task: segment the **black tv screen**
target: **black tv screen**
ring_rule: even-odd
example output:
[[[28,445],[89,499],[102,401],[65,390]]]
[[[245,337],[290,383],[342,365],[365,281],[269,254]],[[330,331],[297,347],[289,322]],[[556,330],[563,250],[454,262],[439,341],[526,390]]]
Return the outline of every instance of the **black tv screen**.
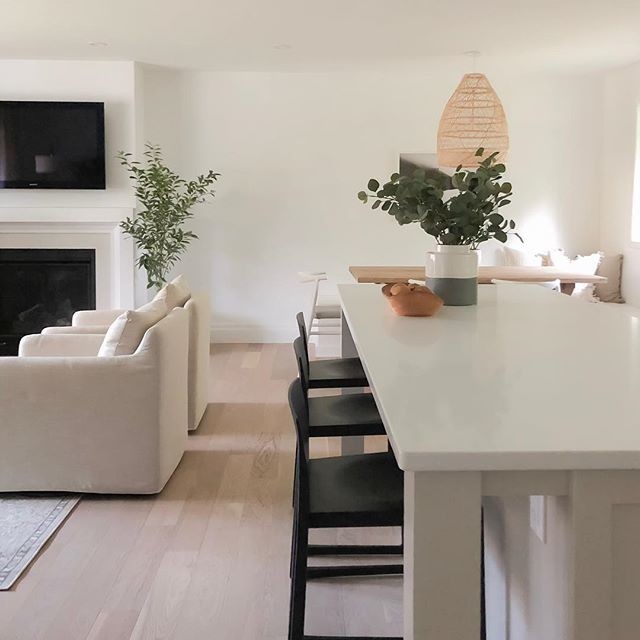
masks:
[[[104,115],[104,104],[96,102],[60,102],[0,101],[0,188],[55,189],[105,189]]]

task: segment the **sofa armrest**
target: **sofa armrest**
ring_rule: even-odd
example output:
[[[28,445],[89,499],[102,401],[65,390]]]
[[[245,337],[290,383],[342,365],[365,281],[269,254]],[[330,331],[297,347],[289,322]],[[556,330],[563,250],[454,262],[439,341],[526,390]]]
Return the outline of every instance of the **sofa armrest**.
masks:
[[[46,490],[145,493],[157,490],[158,426],[159,393],[156,373],[147,359],[134,356],[120,356],[110,358],[88,357],[0,357],[0,491]],[[29,469],[28,474],[20,474],[15,469]]]
[[[103,335],[85,334],[32,334],[22,338],[19,345],[19,357],[45,356],[54,357],[76,356],[81,357],[96,356],[103,341]]]
[[[185,309],[189,312],[190,325],[189,364],[189,429],[193,430],[197,428],[206,410],[208,403],[211,332],[210,325],[210,306],[209,297],[203,293],[195,293],[185,305]]]
[[[58,429],[68,428],[73,422],[75,429],[88,430],[113,428],[119,418],[133,430],[143,424],[154,424],[157,418],[157,409],[151,409],[158,399],[157,374],[149,357],[132,356],[96,357],[68,356],[60,357],[0,357],[0,407],[2,411],[2,425],[12,425],[11,433],[15,435],[18,426],[35,430],[50,428],[53,419]],[[8,434],[0,428],[0,439]]]
[[[88,325],[86,326],[82,325],[80,326],[53,326],[44,328],[41,333],[44,335],[68,335],[97,334],[104,336],[107,332],[109,328],[109,325]]]
[[[72,321],[72,326],[100,326],[109,325],[120,315],[126,310],[122,309],[113,309],[111,310],[88,310],[78,311],[73,314]]]

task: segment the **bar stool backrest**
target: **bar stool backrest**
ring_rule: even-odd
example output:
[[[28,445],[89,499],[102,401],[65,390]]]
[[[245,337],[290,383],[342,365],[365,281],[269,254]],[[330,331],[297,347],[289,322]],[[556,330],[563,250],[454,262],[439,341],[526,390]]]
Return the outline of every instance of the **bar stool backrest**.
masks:
[[[305,396],[305,398],[309,388],[309,363],[305,348],[305,343],[302,338],[298,337],[293,341],[293,347],[296,358],[300,380],[301,380],[302,388]]]
[[[296,456],[297,471],[296,476],[296,491],[298,503],[298,508],[304,512],[308,511],[309,487],[308,463],[309,459],[309,426],[307,405],[303,388],[300,379],[296,378],[290,385],[288,393],[289,404],[296,432],[297,441]]]
[[[296,319],[298,326],[299,335],[303,342],[304,346],[305,356],[308,362],[309,358],[308,347],[308,334],[305,321],[303,312],[297,312]]]

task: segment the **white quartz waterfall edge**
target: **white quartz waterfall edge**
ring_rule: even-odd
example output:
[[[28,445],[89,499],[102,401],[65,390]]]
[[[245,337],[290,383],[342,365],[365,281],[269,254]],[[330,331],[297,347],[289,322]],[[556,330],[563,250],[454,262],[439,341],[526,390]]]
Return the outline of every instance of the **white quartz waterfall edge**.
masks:
[[[62,524],[81,499],[79,495],[49,496],[18,494],[7,494],[0,497],[0,591],[8,590],[26,569],[46,543]]]

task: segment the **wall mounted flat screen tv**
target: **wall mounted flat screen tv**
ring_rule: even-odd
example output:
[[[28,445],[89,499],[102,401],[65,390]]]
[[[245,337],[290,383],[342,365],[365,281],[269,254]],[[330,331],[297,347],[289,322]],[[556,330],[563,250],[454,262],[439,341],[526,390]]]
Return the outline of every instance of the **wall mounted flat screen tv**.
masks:
[[[104,111],[104,103],[94,102],[0,101],[0,188],[9,189],[105,189]]]

